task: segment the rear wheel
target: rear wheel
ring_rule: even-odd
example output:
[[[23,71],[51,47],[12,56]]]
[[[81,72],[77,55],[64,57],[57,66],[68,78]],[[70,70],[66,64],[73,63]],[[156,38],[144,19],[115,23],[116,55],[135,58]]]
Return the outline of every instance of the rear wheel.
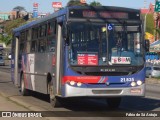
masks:
[[[20,89],[21,95],[25,96],[28,95],[28,91],[25,87],[24,76],[22,73],[21,80]]]
[[[109,108],[114,109],[118,108],[121,102],[121,97],[115,97],[111,98],[107,98],[107,100],[106,100],[109,107]]]
[[[60,107],[61,105],[59,101],[60,98],[56,97],[55,94],[53,87],[53,83],[51,82],[49,82],[48,85],[48,91],[51,105],[53,106],[51,107]]]

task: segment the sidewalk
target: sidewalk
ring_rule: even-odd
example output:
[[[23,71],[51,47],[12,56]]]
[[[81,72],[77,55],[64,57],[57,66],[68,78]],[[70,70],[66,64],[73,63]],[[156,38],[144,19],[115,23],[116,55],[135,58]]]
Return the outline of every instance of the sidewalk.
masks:
[[[154,78],[146,78],[146,83],[149,84],[156,84],[160,85],[160,79]]]
[[[17,103],[12,101],[9,99],[5,97],[0,94],[0,113],[1,115],[0,116],[4,116],[2,117],[0,117],[0,120],[12,119],[13,120],[19,120],[23,119],[24,120],[29,120],[27,119],[32,120],[46,120],[46,118],[32,118],[34,117],[30,118],[26,118],[12,117],[12,118],[8,116],[9,117],[5,116],[7,111],[9,112],[6,114],[9,115],[8,113],[12,113],[8,111],[19,111],[19,112],[24,111],[30,111],[28,109],[21,105]],[[12,115],[14,115],[13,112]]]

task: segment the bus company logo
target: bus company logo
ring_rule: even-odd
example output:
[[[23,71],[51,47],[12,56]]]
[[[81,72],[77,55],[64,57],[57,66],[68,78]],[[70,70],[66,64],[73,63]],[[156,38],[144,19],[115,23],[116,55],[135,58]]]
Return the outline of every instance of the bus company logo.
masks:
[[[112,57],[112,63],[115,64],[130,64],[131,62],[131,58],[129,57]]]
[[[11,114],[12,116],[11,112],[2,112],[2,117],[12,117]]]
[[[104,83],[108,86],[111,84],[108,82]]]

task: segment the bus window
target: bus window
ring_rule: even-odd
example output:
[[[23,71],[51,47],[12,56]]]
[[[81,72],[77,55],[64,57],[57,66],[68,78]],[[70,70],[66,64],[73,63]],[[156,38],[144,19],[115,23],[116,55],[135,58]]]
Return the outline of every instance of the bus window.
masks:
[[[26,41],[28,42],[25,43],[26,47],[26,53],[30,53],[30,51],[31,47],[30,49],[31,45],[30,47],[31,41],[30,43],[31,39],[31,30],[32,29],[26,31]]]
[[[25,41],[25,32],[21,32],[20,39],[21,43],[23,41]]]
[[[55,25],[54,26],[54,22],[50,22],[49,24],[48,22],[48,35],[49,35],[53,34]]]
[[[36,52],[37,45],[37,41],[32,41],[31,44],[31,52]]]
[[[39,27],[39,37],[42,37],[46,36],[47,25],[46,24]]]
[[[34,39],[38,38],[38,28],[33,28],[32,31],[32,39]]]
[[[38,52],[45,52],[46,50],[46,40],[39,40]]]
[[[24,51],[24,43],[20,43],[20,53],[21,55]]]

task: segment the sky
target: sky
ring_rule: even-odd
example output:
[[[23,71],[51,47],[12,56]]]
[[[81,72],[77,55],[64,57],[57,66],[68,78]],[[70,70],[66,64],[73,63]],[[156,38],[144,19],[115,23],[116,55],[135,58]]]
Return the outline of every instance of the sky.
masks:
[[[52,7],[52,2],[62,2],[62,5],[64,8],[69,0],[0,0],[0,12],[8,12],[12,11],[13,8],[17,6],[21,6],[25,8],[27,10],[25,11],[32,12],[33,10],[33,3],[35,2],[39,3],[38,11],[41,12],[45,13],[49,12],[51,13],[55,10]],[[100,2],[102,5],[107,6],[116,6],[132,8],[139,9],[144,7],[144,0],[95,0],[96,1]],[[154,0],[146,0],[146,5],[147,9],[150,3],[154,3],[156,1]],[[94,1],[94,0],[86,0],[88,4],[89,3],[90,3]]]

